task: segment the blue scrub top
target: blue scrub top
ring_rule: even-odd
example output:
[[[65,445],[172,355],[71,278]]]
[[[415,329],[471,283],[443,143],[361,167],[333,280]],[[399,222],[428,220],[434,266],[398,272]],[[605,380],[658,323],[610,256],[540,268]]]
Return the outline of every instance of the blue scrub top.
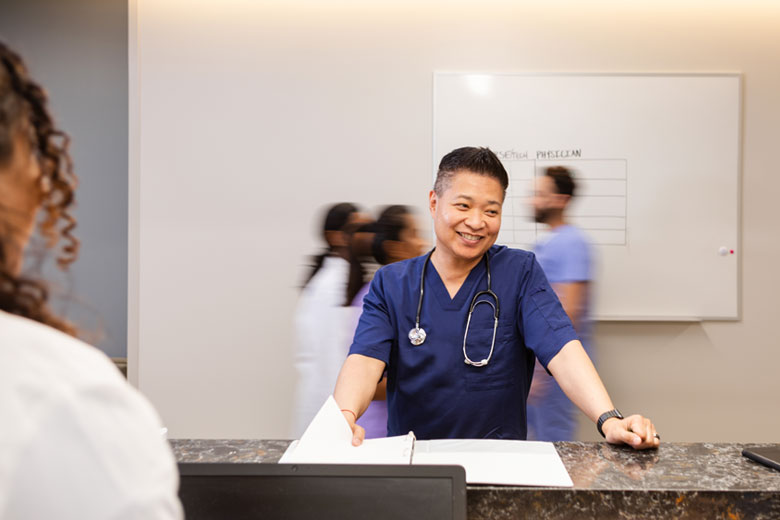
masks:
[[[534,356],[545,366],[565,344],[578,337],[532,253],[495,245],[489,251],[493,291],[498,295],[500,314],[493,355],[486,367],[476,367],[464,364],[463,341],[469,306],[475,294],[487,288],[485,260],[474,267],[458,292],[452,300],[433,264],[428,263],[420,325],[428,335],[422,346],[412,346],[407,334],[414,327],[424,256],[384,266],[376,274],[364,302],[363,310],[350,352],[378,359],[387,363],[388,435],[401,435],[413,430],[418,439],[471,438],[526,439],[526,400],[533,372]],[[481,304],[473,311],[467,344],[469,358],[476,361],[488,357],[493,331],[493,311],[489,305]]]
[[[536,244],[534,248],[535,255],[549,282],[554,284],[561,283],[590,282],[593,278],[593,251],[586,235],[579,228],[569,225],[562,225],[550,232],[546,239]],[[584,303],[584,312],[577,331],[581,342],[589,355],[593,355],[589,349],[591,333],[590,308],[590,290]]]
[[[548,280],[551,284],[562,283],[590,282],[592,278],[592,251],[586,235],[579,228],[569,225],[563,225],[551,230],[549,234],[534,247],[534,253]],[[549,441],[570,441],[576,438],[578,424],[576,408],[556,382],[552,382],[527,409],[529,432],[534,440]],[[588,355],[593,359],[593,353],[590,348],[591,326],[589,313],[590,305],[590,289],[588,286],[583,304],[583,310],[577,330],[578,335]]]

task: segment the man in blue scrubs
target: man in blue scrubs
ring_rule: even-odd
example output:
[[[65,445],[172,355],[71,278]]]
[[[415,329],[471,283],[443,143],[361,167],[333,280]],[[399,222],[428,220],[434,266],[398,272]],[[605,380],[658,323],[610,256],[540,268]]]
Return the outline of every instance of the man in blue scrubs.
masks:
[[[535,358],[554,375],[565,392],[598,425],[609,442],[626,443],[638,449],[656,447],[660,443],[651,421],[637,414],[624,419],[614,407],[571,324],[532,253],[494,245],[501,223],[501,211],[509,176],[497,157],[487,148],[457,148],[442,159],[434,188],[429,195],[429,207],[434,223],[436,246],[431,254],[384,267],[378,271],[365,298],[363,311],[348,358],[343,365],[334,394],[354,433],[353,444],[361,444],[365,432],[354,422],[370,403],[378,381],[387,368],[388,436],[414,431],[418,438],[526,438],[526,404]],[[419,327],[425,331],[425,340],[416,346],[410,339],[410,331],[415,328],[419,313]],[[484,293],[490,288],[497,297]]]

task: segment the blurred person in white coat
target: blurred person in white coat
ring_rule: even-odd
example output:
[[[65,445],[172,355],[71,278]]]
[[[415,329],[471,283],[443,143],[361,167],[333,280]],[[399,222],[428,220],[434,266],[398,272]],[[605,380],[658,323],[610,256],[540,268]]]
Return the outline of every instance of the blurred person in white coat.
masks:
[[[364,271],[362,265],[349,252],[349,242],[353,231],[370,220],[352,203],[339,203],[328,209],[323,220],[322,231],[327,247],[323,253],[315,257],[314,264],[300,295],[295,313],[295,366],[298,378],[293,413],[292,436],[299,438],[333,390],[341,366],[346,358],[358,310],[350,305],[355,296],[364,284]]]

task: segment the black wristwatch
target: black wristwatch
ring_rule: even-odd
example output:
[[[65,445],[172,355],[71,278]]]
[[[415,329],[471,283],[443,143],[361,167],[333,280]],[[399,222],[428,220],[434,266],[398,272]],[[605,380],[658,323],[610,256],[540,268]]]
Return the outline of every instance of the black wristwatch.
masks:
[[[624,419],[623,415],[616,409],[614,409],[606,412],[599,416],[597,423],[597,429],[601,436],[605,438],[605,435],[602,429],[603,423],[607,420],[614,417],[620,419]]]

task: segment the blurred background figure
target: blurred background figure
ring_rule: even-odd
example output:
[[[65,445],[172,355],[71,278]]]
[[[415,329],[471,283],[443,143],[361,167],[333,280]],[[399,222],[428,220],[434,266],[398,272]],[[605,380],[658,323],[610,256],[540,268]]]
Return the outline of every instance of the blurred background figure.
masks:
[[[331,206],[325,213],[322,225],[323,238],[326,244],[325,251],[314,258],[314,263],[302,290],[295,312],[295,366],[298,376],[293,413],[293,435],[298,439],[333,390],[340,369],[347,354],[352,333],[355,310],[350,304],[365,282],[365,268],[350,254],[350,242],[355,231],[363,224],[370,222],[370,218],[359,211],[358,207],[350,203],[342,203]]]
[[[117,519],[145,518],[154,519],[182,518],[182,511],[177,497],[178,477],[172,452],[161,432],[161,421],[149,403],[125,381],[119,371],[102,352],[74,338],[77,327],[53,314],[48,305],[48,290],[42,281],[23,275],[25,247],[37,229],[51,249],[61,242],[57,261],[65,269],[77,257],[78,243],[71,233],[76,223],[71,214],[76,182],[68,152],[68,137],[54,126],[44,91],[30,77],[20,57],[0,41],[0,518]]]
[[[383,209],[376,222],[361,229],[353,243],[353,256],[364,259],[369,257],[381,266],[422,255],[426,244],[420,234],[416,219],[410,207],[399,205],[394,205]],[[387,437],[386,379],[384,377],[378,385],[374,400],[357,422],[366,430],[366,438]],[[362,311],[363,299],[368,292],[370,283],[363,286],[354,299],[352,305]],[[359,315],[358,311],[351,331],[354,333]]]
[[[593,358],[591,343],[591,325],[589,311],[592,280],[592,251],[588,239],[582,231],[568,222],[565,215],[566,209],[574,197],[576,185],[572,173],[565,167],[555,166],[546,169],[543,176],[537,178],[533,203],[536,222],[548,225],[550,233],[536,244],[534,251],[538,261],[573,324],[588,355]],[[552,377],[537,362],[528,401],[528,439],[544,441],[568,441],[575,440],[577,428],[577,411]]]

